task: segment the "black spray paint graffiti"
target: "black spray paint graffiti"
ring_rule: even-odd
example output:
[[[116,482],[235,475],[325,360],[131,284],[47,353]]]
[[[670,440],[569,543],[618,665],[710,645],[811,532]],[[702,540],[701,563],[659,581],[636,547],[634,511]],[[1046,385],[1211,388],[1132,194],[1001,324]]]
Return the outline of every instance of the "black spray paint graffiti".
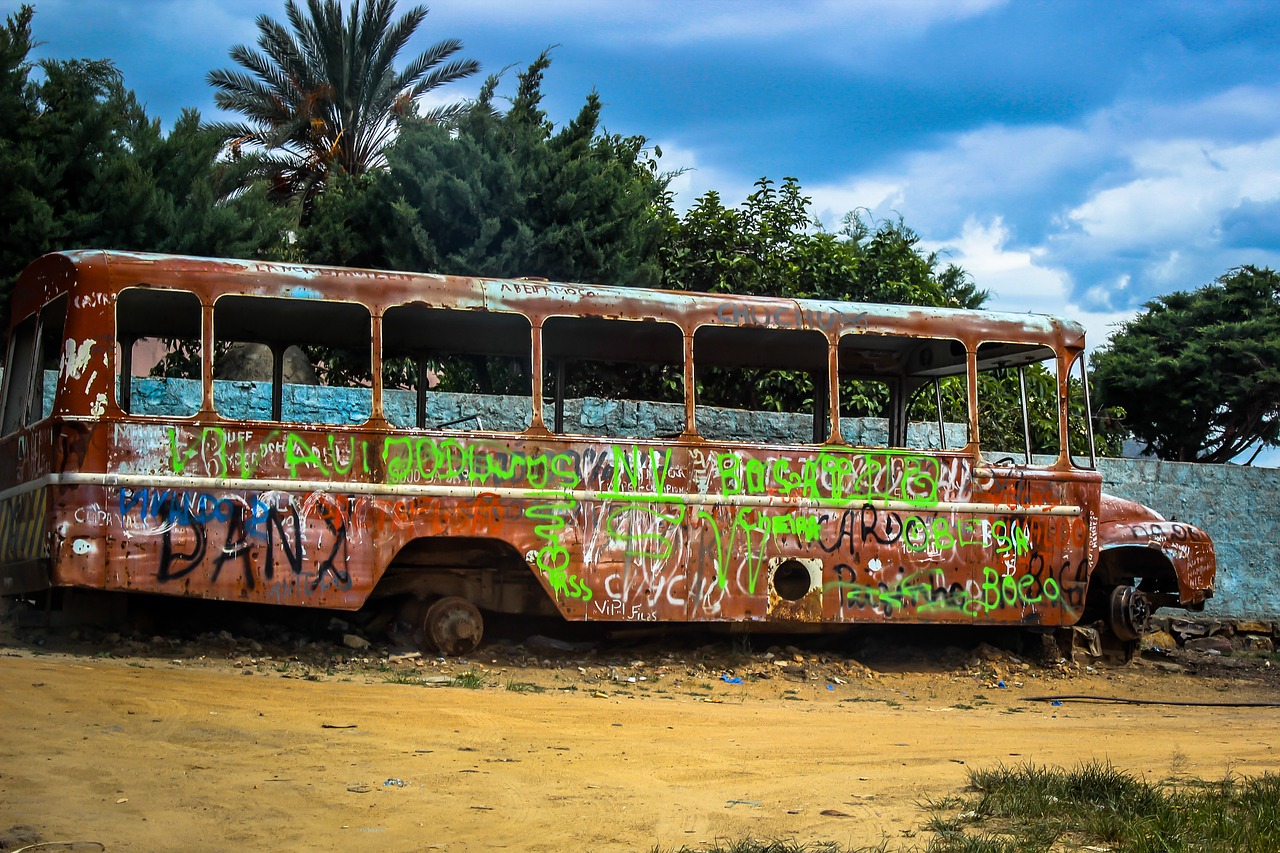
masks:
[[[161,540],[156,578],[161,584],[180,580],[205,567],[210,571],[210,583],[218,582],[224,570],[239,570],[244,588],[254,591],[260,580],[268,584],[276,581],[277,568],[288,571],[286,575],[312,594],[323,587],[345,590],[351,587],[348,559],[346,516],[334,497],[307,508],[306,517],[320,520],[328,534],[321,537],[329,543],[322,559],[314,562],[314,572],[307,572],[306,544],[308,535],[316,540],[315,532],[304,532],[303,512],[292,498],[278,504],[259,497],[218,497],[202,493],[143,488],[136,490],[123,488],[118,496],[122,518],[135,512]],[[211,537],[217,552],[209,550]]]
[[[941,515],[926,517],[878,509],[868,502],[859,509],[847,509],[839,516],[833,541],[821,540],[819,544],[826,553],[834,553],[844,550],[856,556],[858,546],[870,542],[884,546],[900,545],[905,553],[934,553],[974,545],[999,555],[1024,556],[1032,551],[1032,538],[1030,525],[1026,520],[977,518],[953,518]],[[824,527],[830,519],[829,515],[820,518]]]

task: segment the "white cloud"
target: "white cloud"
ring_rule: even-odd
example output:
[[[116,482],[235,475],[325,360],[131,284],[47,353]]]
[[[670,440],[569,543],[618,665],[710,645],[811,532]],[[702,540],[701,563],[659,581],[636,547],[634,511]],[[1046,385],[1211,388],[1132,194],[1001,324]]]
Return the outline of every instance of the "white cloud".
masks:
[[[1151,142],[1138,142],[1127,151],[1135,177],[1122,184],[1099,192],[1067,213],[1065,219],[1096,246],[1107,248],[1157,242],[1170,244],[1193,245],[1216,242],[1215,229],[1223,211],[1231,209],[1247,198],[1263,202],[1280,196],[1280,135],[1259,141],[1224,146],[1211,140],[1189,138]]]
[[[865,207],[878,217],[903,215],[909,225],[923,232],[957,230],[967,217],[1012,199],[1023,199],[1043,192],[1057,177],[1084,162],[1096,160],[1105,152],[1106,142],[1086,129],[1051,126],[1008,127],[993,125],[958,134],[932,150],[913,152],[879,170],[851,175],[840,181],[805,188],[814,199],[815,209],[827,223],[851,209]]]
[[[1244,263],[1275,265],[1280,259],[1280,247],[1268,247],[1267,230],[1255,225],[1251,242],[1224,243],[1223,216],[1232,211],[1259,216],[1280,198],[1280,131],[1273,120],[1259,127],[1265,106],[1280,109],[1280,88],[1241,88],[1177,105],[1118,104],[1090,115],[1076,125],[989,126],[950,137],[931,150],[912,152],[879,169],[851,174],[845,179],[805,188],[829,228],[848,210],[866,207],[876,218],[904,217],[905,223],[936,245],[954,245],[979,284],[1011,299],[1051,292],[1056,305],[1087,307],[1103,318],[1126,315],[1127,310],[1157,295],[1203,285],[1228,268]],[[1052,288],[1044,271],[1063,278]]]
[[[960,233],[952,239],[937,241],[922,241],[922,248],[940,253],[949,261],[957,264],[972,274],[978,285],[991,293],[986,308],[1003,311],[1046,313],[1077,321],[1085,327],[1089,350],[1096,349],[1107,341],[1118,324],[1132,318],[1134,311],[1090,311],[1071,298],[1070,276],[1066,271],[1045,264],[1041,253],[1035,250],[1008,248],[1010,232],[1001,218],[996,217],[984,223],[974,218],[967,219]]]

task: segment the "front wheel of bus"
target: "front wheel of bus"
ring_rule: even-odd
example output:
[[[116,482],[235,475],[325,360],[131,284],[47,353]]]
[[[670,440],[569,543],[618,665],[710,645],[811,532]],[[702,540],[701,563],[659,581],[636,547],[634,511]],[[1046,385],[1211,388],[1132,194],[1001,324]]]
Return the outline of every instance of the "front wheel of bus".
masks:
[[[436,601],[428,607],[423,617],[422,630],[425,641],[441,654],[448,656],[465,655],[479,646],[483,635],[483,619],[479,611],[472,603],[461,597],[447,596]]]
[[[1153,609],[1151,601],[1147,594],[1131,586],[1122,586],[1114,589],[1110,595],[1108,618],[1112,631],[1120,640],[1130,642],[1139,640],[1149,627]]]

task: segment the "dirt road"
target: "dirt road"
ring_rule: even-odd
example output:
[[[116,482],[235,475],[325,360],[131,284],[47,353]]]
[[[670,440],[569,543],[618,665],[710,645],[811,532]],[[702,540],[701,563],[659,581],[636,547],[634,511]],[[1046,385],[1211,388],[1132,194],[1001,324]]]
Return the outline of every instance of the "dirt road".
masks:
[[[1021,762],[1066,765],[1097,758],[1153,778],[1279,772],[1277,709],[1027,703],[1029,694],[1068,693],[1205,701],[1280,700],[1273,682],[1231,673],[1181,674],[1143,662],[1121,670],[1041,667],[1002,653],[941,666],[869,667],[823,655],[755,655],[738,666],[693,664],[674,654],[643,661],[589,654],[586,660],[497,657],[462,665],[373,655],[339,670],[273,656],[234,640],[219,654],[200,646],[173,651],[158,638],[159,651],[142,643],[50,651],[24,641],[0,642],[0,829],[26,824],[45,841],[94,841],[111,851],[341,850],[345,851],[626,850],[670,849],[750,836],[859,844],[924,842],[912,833],[926,817],[915,803],[959,791],[968,767]],[[459,675],[480,687],[427,686]],[[802,677],[780,675],[801,665],[810,667]]]

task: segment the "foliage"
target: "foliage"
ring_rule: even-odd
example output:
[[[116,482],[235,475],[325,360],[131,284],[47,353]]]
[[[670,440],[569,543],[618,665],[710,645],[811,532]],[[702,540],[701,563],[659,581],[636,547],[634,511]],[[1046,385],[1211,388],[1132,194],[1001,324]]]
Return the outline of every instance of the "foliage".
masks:
[[[564,281],[605,282],[624,285],[653,285],[660,276],[655,253],[661,236],[667,179],[659,174],[643,138],[609,135],[600,129],[601,100],[593,91],[574,120],[557,130],[541,108],[543,75],[551,59],[545,52],[518,76],[517,91],[506,114],[494,109],[497,76],[487,79],[476,102],[460,115],[453,130],[420,120],[407,122],[400,140],[389,154],[390,182],[396,195],[392,235],[387,244],[387,259],[395,268],[490,276],[532,276]]]
[[[345,19],[339,0],[307,0],[306,13],[292,0],[285,3],[288,28],[264,14],[257,19],[259,51],[238,44],[230,52],[231,59],[245,71],[217,70],[208,74],[218,108],[244,115],[246,121],[216,125],[216,129],[238,155],[245,146],[258,153],[254,174],[270,180],[276,198],[300,198],[305,213],[331,173],[341,173],[356,177],[382,167],[400,122],[416,113],[419,96],[475,73],[480,67],[474,60],[449,59],[463,47],[458,39],[441,40],[396,72],[394,62],[429,13],[426,6],[416,6],[394,21],[395,0],[354,0]],[[434,124],[446,122],[463,110],[460,103],[428,110],[419,120]]]
[[[1168,460],[1225,463],[1249,448],[1280,445],[1280,275],[1270,269],[1244,266],[1229,270],[1212,284],[1191,292],[1181,291],[1147,302],[1145,312],[1121,327],[1107,348],[1093,355],[1093,369],[1100,404],[1122,404],[1127,415],[1125,424],[1150,452]]]
[[[0,239],[0,292],[7,312],[9,292],[23,266],[38,255],[57,249],[96,247],[251,257],[274,254],[289,215],[271,209],[261,188],[253,187],[227,200],[227,193],[237,182],[231,166],[217,162],[218,138],[202,130],[196,112],[185,112],[167,138],[125,87],[120,74],[109,62],[97,60],[46,61],[31,63],[33,8],[25,6],[7,18],[0,37],[0,191],[8,225]]]
[[[839,233],[825,232],[810,214],[811,199],[803,195],[795,178],[786,178],[780,188],[764,177],[739,208],[726,208],[714,190],[701,196],[683,217],[670,216],[663,254],[663,286],[679,290],[922,305],[980,308],[988,294],[977,289],[964,271],[953,264],[941,269],[937,252],[925,253],[919,249],[919,237],[900,220],[874,222],[855,212],[848,214]]]
[[[330,177],[324,193],[315,198],[307,224],[299,229],[297,249],[302,259],[310,263],[369,268],[390,268],[386,250],[390,243],[392,188],[384,171],[356,176],[338,173]]]

